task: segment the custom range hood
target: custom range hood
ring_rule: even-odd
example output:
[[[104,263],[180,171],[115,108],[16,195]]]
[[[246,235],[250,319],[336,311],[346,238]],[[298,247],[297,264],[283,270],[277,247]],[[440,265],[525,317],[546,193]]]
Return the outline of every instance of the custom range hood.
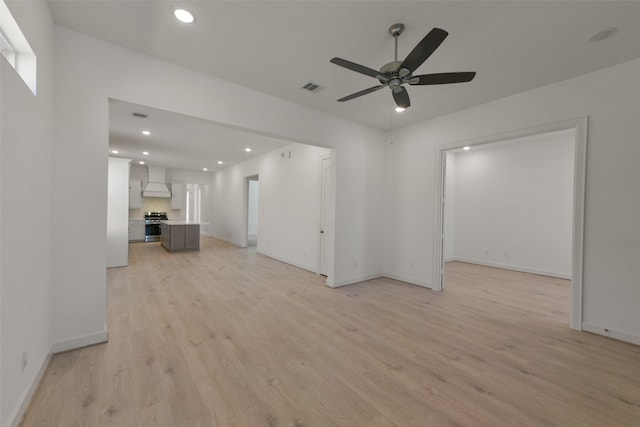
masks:
[[[164,168],[152,166],[147,166],[148,170],[148,183],[143,192],[143,197],[151,197],[170,198],[171,194],[167,187],[165,183],[165,177],[166,169]]]

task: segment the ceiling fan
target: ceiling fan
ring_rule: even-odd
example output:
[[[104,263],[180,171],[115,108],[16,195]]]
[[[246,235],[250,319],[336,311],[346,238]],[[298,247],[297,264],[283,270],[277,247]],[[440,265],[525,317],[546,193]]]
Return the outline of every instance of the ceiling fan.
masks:
[[[394,61],[383,65],[379,71],[367,67],[347,60],[336,57],[332,58],[330,62],[356,72],[378,79],[381,84],[343,97],[336,101],[343,102],[377,91],[385,87],[390,87],[394,99],[397,106],[404,109],[410,107],[410,98],[404,84],[415,85],[432,85],[469,82],[475,77],[476,72],[456,72],[415,75],[413,73],[440,45],[448,35],[448,31],[438,28],[434,28],[420,41],[403,61],[397,61],[398,38],[404,29],[403,23],[396,23],[389,28],[389,33],[395,38],[395,50]]]

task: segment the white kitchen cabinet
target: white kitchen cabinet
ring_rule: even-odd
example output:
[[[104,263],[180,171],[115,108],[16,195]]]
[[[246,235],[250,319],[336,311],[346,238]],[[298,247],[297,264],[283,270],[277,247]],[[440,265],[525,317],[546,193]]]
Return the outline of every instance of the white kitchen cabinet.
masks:
[[[145,241],[145,219],[129,219],[129,242],[138,242]]]
[[[129,180],[129,210],[136,209],[140,209],[142,206],[142,180]]]
[[[175,210],[178,209],[185,209],[185,184],[173,182],[171,184],[171,204],[170,208]]]

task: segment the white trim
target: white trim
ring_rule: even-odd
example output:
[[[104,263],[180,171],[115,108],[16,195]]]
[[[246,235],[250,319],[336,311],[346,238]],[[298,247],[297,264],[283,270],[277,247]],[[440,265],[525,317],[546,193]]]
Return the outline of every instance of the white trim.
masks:
[[[444,174],[443,161],[446,151],[463,147],[490,143],[568,129],[575,129],[575,154],[574,177],[573,230],[572,289],[570,328],[582,330],[583,291],[584,223],[586,164],[586,154],[588,123],[588,115],[564,121],[542,125],[531,128],[507,132],[491,136],[485,136],[473,139],[449,143],[435,147],[435,196],[434,211],[433,267],[432,279],[433,290],[438,291],[442,290],[442,281],[440,273],[443,263],[442,238],[441,232],[443,223],[442,211]]]
[[[18,401],[19,403],[8,418],[6,426],[15,427],[19,426],[30,404],[32,399],[40,384],[48,367],[49,367],[52,357],[52,352],[50,351],[44,359],[36,375],[29,388],[24,393]]]
[[[375,279],[386,277],[384,274],[380,273],[381,274],[376,274],[359,276],[338,281],[334,281],[330,283],[327,279],[327,286],[334,288],[340,287],[344,286],[358,283],[370,280]]]
[[[582,330],[623,341],[631,343],[636,345],[640,345],[640,336],[638,335],[612,328],[603,326],[588,322],[584,322],[582,325]]]
[[[531,268],[499,263],[489,262],[483,260],[479,260],[455,257],[452,261],[457,261],[472,264],[503,269],[508,270],[539,275],[557,278],[570,280],[572,279],[571,274],[568,274],[550,271],[535,269]]]
[[[106,331],[102,331],[91,334],[53,343],[50,351],[54,354],[66,351],[72,350],[97,344],[104,343],[108,341],[108,334]]]
[[[571,327],[575,329],[582,330],[583,318],[583,280],[584,258],[584,218],[586,183],[586,156],[588,136],[588,116],[576,120],[575,129],[575,149],[574,172],[574,194],[573,217],[573,231],[572,288]]]
[[[239,242],[223,238],[216,235],[214,234],[216,233],[212,233],[208,236],[211,238],[222,241],[223,242],[228,243],[235,246],[242,248],[245,248],[246,246]]]
[[[314,266],[300,264],[287,259],[272,254],[266,251],[260,250],[256,250],[256,253],[263,255],[276,260],[296,267],[302,269],[312,272],[317,274],[317,271],[316,271]]]
[[[407,283],[411,285],[419,286],[427,288],[433,290],[432,284],[426,281],[399,275],[389,273],[385,273],[383,277]]]

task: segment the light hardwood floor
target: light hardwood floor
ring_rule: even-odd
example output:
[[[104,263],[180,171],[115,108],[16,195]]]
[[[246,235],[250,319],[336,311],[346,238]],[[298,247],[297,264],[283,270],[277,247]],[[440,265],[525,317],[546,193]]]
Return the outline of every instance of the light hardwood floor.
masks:
[[[441,293],[383,278],[337,289],[326,288],[320,276],[207,237],[199,253],[168,253],[158,244],[130,244],[130,267],[108,270],[108,317],[109,343],[55,355],[22,426],[295,426],[372,426],[640,426],[640,347],[568,329],[569,285],[567,281],[459,263],[447,265],[446,290]]]

